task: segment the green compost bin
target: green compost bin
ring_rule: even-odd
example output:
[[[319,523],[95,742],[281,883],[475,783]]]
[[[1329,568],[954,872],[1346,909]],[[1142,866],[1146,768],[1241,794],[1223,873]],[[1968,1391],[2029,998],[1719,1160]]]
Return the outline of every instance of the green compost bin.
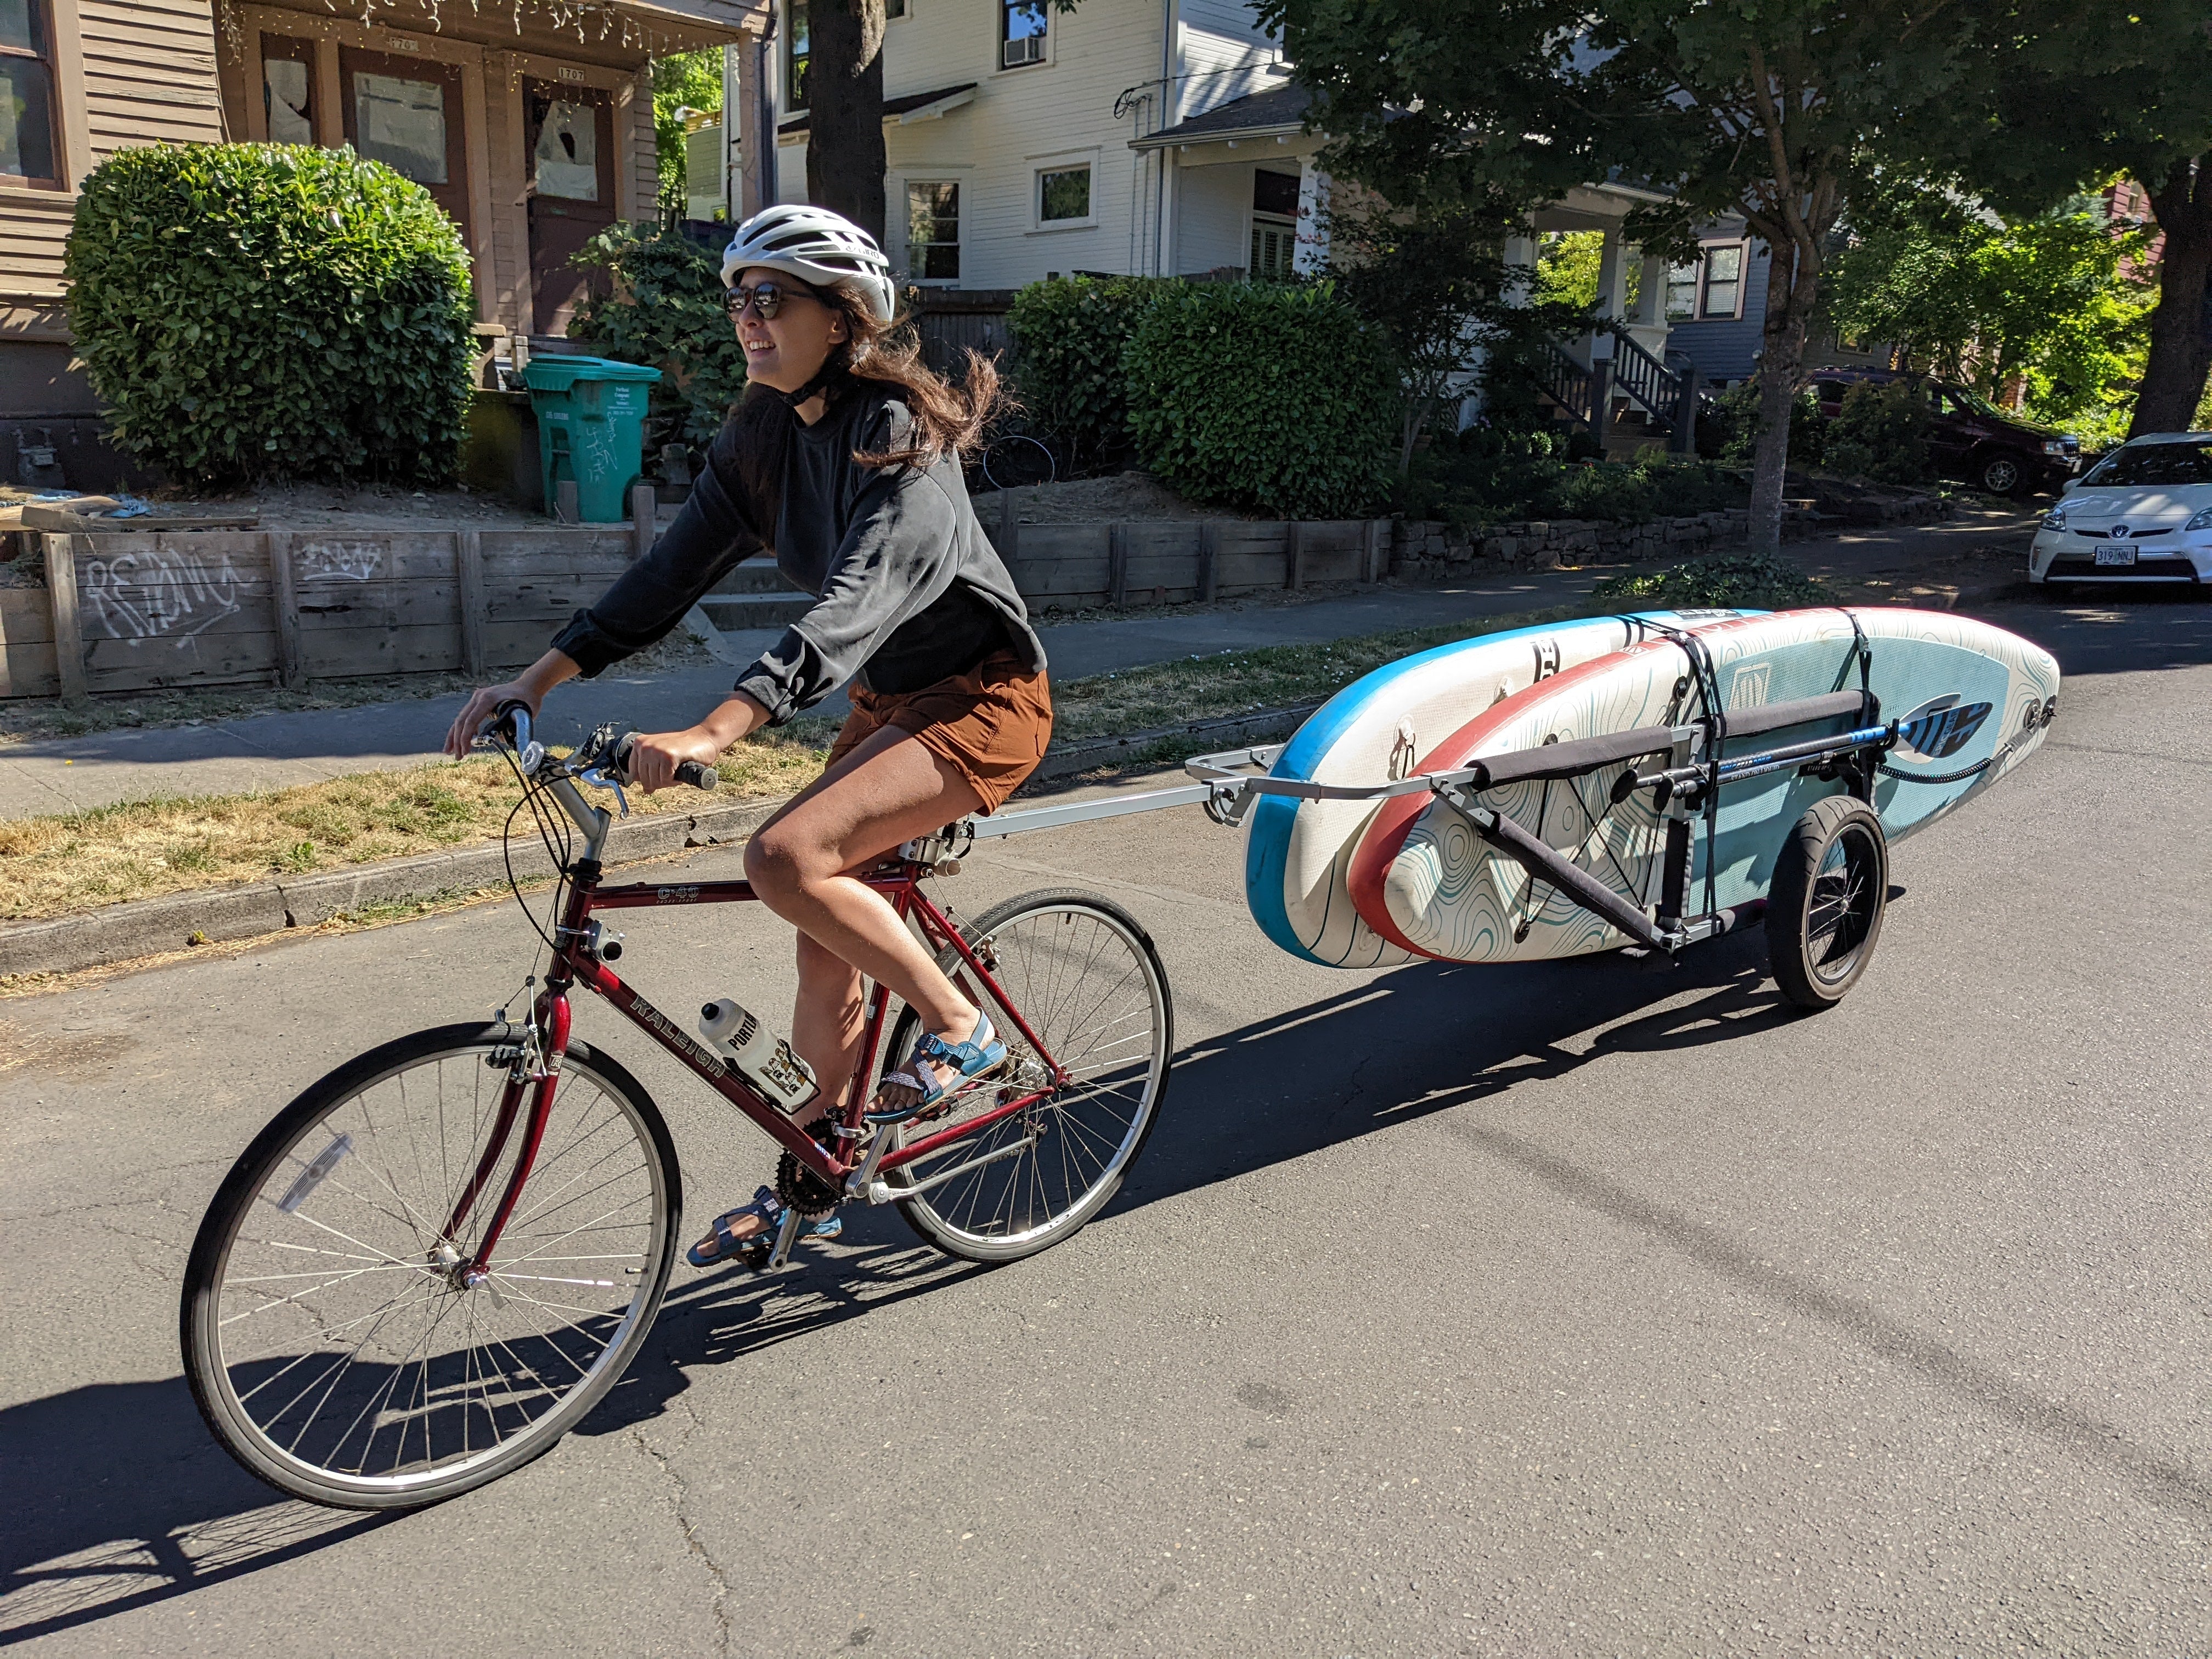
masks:
[[[657,368],[591,356],[550,356],[532,357],[524,370],[538,428],[540,467],[546,511],[557,511],[559,482],[570,479],[575,483],[580,519],[586,523],[617,523],[627,520],[629,488],[642,477],[645,423],[651,386],[662,377]]]

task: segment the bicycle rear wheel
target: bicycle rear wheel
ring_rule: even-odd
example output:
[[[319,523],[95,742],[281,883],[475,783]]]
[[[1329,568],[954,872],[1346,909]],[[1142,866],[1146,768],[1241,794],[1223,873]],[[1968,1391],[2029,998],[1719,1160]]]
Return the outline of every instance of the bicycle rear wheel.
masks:
[[[986,912],[963,930],[972,947],[1051,1054],[1072,1075],[1069,1085],[884,1178],[888,1186],[926,1188],[898,1204],[905,1220],[930,1244],[959,1259],[996,1263],[1034,1255],[1077,1231],[1109,1202],[1149,1137],[1166,1088],[1173,1051],[1171,995],[1154,945],[1139,923],[1112,900],[1077,890],[1054,890],[1018,896]],[[983,1085],[960,1092],[946,1114],[901,1127],[901,1146],[940,1133],[1046,1083],[1046,1068],[953,951],[939,963],[992,1018],[1009,1050],[1009,1067]],[[911,1009],[902,1013],[887,1048],[886,1071],[905,1064],[921,1030]],[[930,1186],[932,1180],[965,1164],[966,1172]]]
[[[180,1316],[185,1367],[199,1409],[218,1439],[251,1472],[291,1494],[323,1504],[368,1510],[434,1503],[494,1480],[550,1449],[617,1380],[643,1340],[666,1286],[680,1226],[680,1179],[673,1145],[655,1104],[627,1071],[580,1042],[568,1048],[532,1169],[482,1285],[461,1282],[526,1136],[527,1100],[503,1128],[501,1103],[517,1061],[510,1028],[472,1023],[428,1030],[370,1050],[308,1088],[261,1133],[223,1182],[202,1224],[187,1264]],[[489,1178],[457,1225],[446,1231],[489,1152]]]

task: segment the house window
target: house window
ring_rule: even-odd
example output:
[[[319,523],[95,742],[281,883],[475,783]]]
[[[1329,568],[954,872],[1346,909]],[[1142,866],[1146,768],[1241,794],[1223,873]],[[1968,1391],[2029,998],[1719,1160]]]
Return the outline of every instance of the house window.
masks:
[[[1740,315],[1745,248],[1741,244],[1713,246],[1705,250],[1704,293],[1699,315],[1705,319],[1734,318]]]
[[[416,183],[445,185],[449,179],[444,84],[359,71],[354,76],[359,154],[366,159],[384,162]]]
[[[807,0],[787,0],[784,33],[784,103],[787,112],[808,109],[806,86],[811,41]]]
[[[48,183],[59,181],[51,31],[46,0],[0,0],[0,176]]]
[[[915,181],[908,185],[908,275],[918,280],[956,280],[960,276],[959,185],[956,182],[927,183]]]
[[[537,195],[596,204],[600,197],[596,140],[598,109],[592,105],[554,100],[546,107],[533,157],[533,181]]]
[[[1039,198],[1037,215],[1040,224],[1085,221],[1091,218],[1091,167],[1086,164],[1079,167],[1039,172],[1038,176]]]
[[[1262,171],[1255,172],[1249,273],[1254,279],[1287,280],[1293,275],[1299,181],[1297,176]]]
[[[264,35],[262,40],[264,118],[268,143],[277,144],[309,146],[314,144],[312,42],[290,38]]]
[[[1673,264],[1668,266],[1666,284],[1666,319],[1669,323],[1693,321],[1697,313],[1697,301],[1701,263],[1694,260],[1685,264]]]
[[[1000,0],[1000,51],[1001,68],[1012,68],[1044,61],[1047,41],[1046,0]]]
[[[884,15],[888,21],[903,19],[908,15],[907,0],[885,0]]]

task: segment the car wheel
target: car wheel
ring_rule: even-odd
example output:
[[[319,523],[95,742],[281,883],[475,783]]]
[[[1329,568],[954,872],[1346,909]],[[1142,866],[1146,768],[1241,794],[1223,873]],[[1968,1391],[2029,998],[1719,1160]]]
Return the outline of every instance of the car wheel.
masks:
[[[1989,493],[2002,496],[2010,496],[2020,491],[2023,480],[2022,470],[2017,461],[2002,453],[1984,458],[1978,465],[1977,477],[1980,487]]]

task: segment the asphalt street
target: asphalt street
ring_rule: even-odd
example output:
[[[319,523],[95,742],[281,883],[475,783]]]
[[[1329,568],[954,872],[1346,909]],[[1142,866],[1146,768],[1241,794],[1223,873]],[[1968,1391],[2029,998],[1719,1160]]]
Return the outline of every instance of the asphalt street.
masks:
[[[175,1304],[186,1243],[224,1168],[283,1100],[343,1057],[410,1028],[488,1012],[528,970],[530,933],[510,906],[284,945],[0,1006],[0,1229],[17,1310],[0,1329],[0,1636],[38,1653],[1124,1656],[2200,1654],[2212,1649],[2212,1133],[2206,1115],[2212,608],[2130,601],[2002,607],[1990,618],[2051,644],[2069,676],[2043,752],[1987,798],[1896,851],[1896,898],[1870,975],[1838,1010],[1805,1019],[1779,1007],[1754,934],[1652,965],[1615,956],[1528,969],[1334,973],[1275,952],[1244,914],[1239,838],[1188,811],[1042,834],[981,851],[947,890],[964,911],[1030,886],[1078,883],[1121,898],[1154,933],[1175,988],[1181,1056],[1158,1133],[1115,1206],[1061,1248],[996,1272],[947,1264],[872,1212],[799,1273],[678,1273],[655,1337],[628,1381],[550,1456],[436,1510],[367,1520],[279,1500],[213,1446],[179,1376]],[[634,922],[623,973],[671,1011],[720,994],[781,1010],[789,946],[764,913],[696,910]],[[579,1022],[639,1073],[669,1110],[695,1218],[747,1194],[769,1166],[759,1140],[600,1007]]]

